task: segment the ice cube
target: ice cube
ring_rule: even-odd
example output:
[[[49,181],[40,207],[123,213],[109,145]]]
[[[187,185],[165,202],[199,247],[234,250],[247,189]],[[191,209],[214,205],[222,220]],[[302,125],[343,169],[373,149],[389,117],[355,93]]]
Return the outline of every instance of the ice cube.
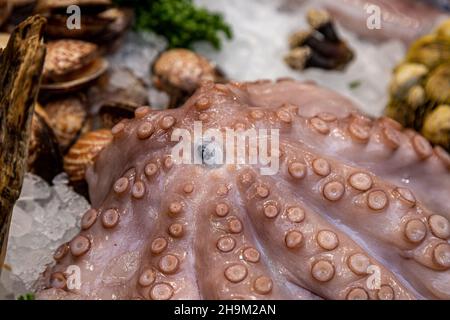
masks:
[[[33,219],[33,218],[24,211],[19,206],[15,206],[9,232],[11,237],[14,237],[19,238],[30,232],[32,227]]]
[[[24,200],[35,199],[45,199],[49,197],[51,192],[49,185],[45,181],[39,177],[32,174],[26,173],[25,177],[21,192],[20,198]]]
[[[74,192],[72,188],[68,186],[68,178],[64,175],[57,176],[53,182],[54,186],[50,186],[40,178],[27,173],[24,180],[25,189],[14,208],[5,262],[9,269],[3,270],[0,282],[0,298],[13,298],[28,291],[32,290],[35,283],[48,264],[53,262],[52,256],[55,249],[62,243],[70,240],[79,230],[77,223],[82,215],[89,207],[88,202],[81,196]],[[40,187],[45,193],[35,189]]]

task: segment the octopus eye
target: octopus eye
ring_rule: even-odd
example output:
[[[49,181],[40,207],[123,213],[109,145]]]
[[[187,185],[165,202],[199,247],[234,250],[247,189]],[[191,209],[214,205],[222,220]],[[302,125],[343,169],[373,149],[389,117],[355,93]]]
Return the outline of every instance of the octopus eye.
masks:
[[[222,147],[218,142],[214,141],[203,141],[197,148],[197,152],[198,152],[203,164],[207,166],[219,166],[223,164],[223,152]]]

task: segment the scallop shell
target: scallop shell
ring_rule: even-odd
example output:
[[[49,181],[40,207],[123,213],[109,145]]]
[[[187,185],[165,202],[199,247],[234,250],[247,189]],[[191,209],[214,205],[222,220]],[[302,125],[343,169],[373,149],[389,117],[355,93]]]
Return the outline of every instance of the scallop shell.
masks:
[[[68,77],[73,78],[71,74],[81,70],[92,63],[98,56],[98,46],[92,43],[78,40],[60,40],[47,43],[47,52],[43,72],[43,80],[45,84],[53,82],[60,82],[66,80]]]
[[[113,137],[111,131],[103,129],[100,130],[89,132],[82,136],[70,149],[68,153],[64,158],[64,170],[68,175],[71,182],[78,182],[84,180],[87,167],[92,165],[97,155],[111,142]]]
[[[162,53],[155,61],[152,68],[154,86],[164,91],[170,96],[170,107],[176,107],[180,105],[199,87],[201,82],[210,81],[221,83],[226,82],[226,77],[220,69],[216,65],[209,61],[204,57],[196,53],[186,49],[172,49]]]
[[[78,73],[78,77],[76,79],[67,81],[50,84],[41,84],[41,90],[48,92],[55,93],[63,93],[72,92],[80,89],[88,85],[97,79],[108,70],[109,64],[105,59],[99,58],[81,72]]]

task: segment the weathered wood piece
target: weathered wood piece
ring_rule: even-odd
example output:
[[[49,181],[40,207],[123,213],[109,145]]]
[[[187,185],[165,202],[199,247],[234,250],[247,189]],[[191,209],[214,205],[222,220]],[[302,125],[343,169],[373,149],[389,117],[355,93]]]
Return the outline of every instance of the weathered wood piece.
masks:
[[[45,57],[45,46],[43,42],[43,33],[46,21],[41,16],[33,16],[21,23],[13,32],[6,48],[0,54],[0,250],[0,273],[3,265],[7,245],[8,233],[13,207],[20,194],[24,176],[27,166],[27,160],[32,118],[34,111],[34,107],[39,89],[42,70]]]

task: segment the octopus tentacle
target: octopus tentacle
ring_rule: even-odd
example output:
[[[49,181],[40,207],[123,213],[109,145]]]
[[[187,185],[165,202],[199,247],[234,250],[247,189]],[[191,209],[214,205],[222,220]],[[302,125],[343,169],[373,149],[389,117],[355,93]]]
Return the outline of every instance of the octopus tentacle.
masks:
[[[299,119],[299,123],[295,128],[296,135],[300,136],[303,143],[312,149],[325,155],[336,157],[351,165],[364,166],[378,175],[396,184],[409,188],[419,195],[424,194],[428,191],[434,193],[434,198],[424,197],[420,200],[427,204],[430,208],[450,217],[450,206],[447,201],[435,201],[435,199],[445,199],[447,192],[450,188],[450,170],[447,161],[448,155],[442,150],[438,148],[433,149],[427,141],[420,135],[409,130],[405,130],[393,121],[382,118],[374,122],[364,117],[352,115],[346,118],[328,122],[321,120],[320,116],[309,119]],[[430,176],[435,177],[440,175],[441,179],[429,179]]]
[[[305,173],[301,178],[288,180],[292,185],[294,194],[300,197],[307,198],[312,205],[319,207],[326,207],[325,214],[333,219],[337,219],[352,229],[357,228],[362,235],[378,240],[377,251],[384,260],[406,271],[418,286],[427,288],[422,294],[426,296],[435,296],[448,299],[448,289],[432,280],[435,278],[446,279],[445,283],[449,283],[450,271],[450,263],[448,259],[450,252],[450,223],[446,217],[433,213],[421,204],[410,190],[402,187],[398,187],[380,179],[368,171],[344,165],[330,159],[319,157],[309,152],[293,147],[286,146],[285,150],[286,156],[282,169],[286,175],[292,177],[293,163],[301,164]],[[392,248],[397,248],[397,255],[392,256]],[[322,164],[316,165],[319,160]]]
[[[309,83],[281,80],[274,83],[268,81],[222,84],[205,83],[181,108],[157,112],[145,107],[137,109],[134,119],[121,122],[112,129],[113,142],[96,157],[94,165],[88,169],[87,176],[93,208],[82,217],[80,233],[68,243],[62,244],[54,256],[56,263],[45,272],[40,298],[71,299],[194,299],[198,298],[219,299],[239,298],[250,299],[381,299],[450,298],[450,206],[448,201],[450,156],[440,148],[433,148],[419,135],[385,118],[374,120],[358,113],[354,105],[343,97]],[[213,128],[223,133],[232,128],[237,133],[253,128],[269,140],[267,147],[275,142],[270,135],[270,129],[279,129],[280,150],[257,149],[259,155],[270,150],[270,163],[207,164],[206,141],[191,140],[194,153],[202,159],[202,163],[184,164],[171,157],[179,141],[171,141],[175,129],[184,129],[192,135],[200,121],[202,132]],[[271,176],[265,176],[260,169],[279,160],[280,168]],[[81,287],[74,287],[72,271],[80,268]],[[250,141],[245,140],[246,153],[252,148]]]
[[[206,299],[244,299],[248,300],[261,299],[309,299],[313,296],[308,291],[301,291],[299,295],[289,291],[282,281],[273,281],[278,276],[276,271],[269,268],[261,251],[256,244],[250,227],[243,227],[248,225],[246,216],[242,209],[233,205],[238,194],[234,185],[219,181],[211,186],[207,196],[208,201],[201,211],[202,216],[199,222],[200,233],[195,246],[197,255],[197,271],[199,275],[199,284]],[[210,180],[216,180],[212,176]]]
[[[256,178],[255,173],[243,170],[240,177],[240,186],[245,198],[244,202],[247,212],[253,223],[261,240],[269,250],[273,260],[279,260],[293,276],[296,282],[319,295],[329,299],[381,299],[385,298],[408,299],[414,298],[414,294],[408,289],[389,271],[349,237],[327,221],[295,196],[279,190],[274,182],[269,178]],[[378,268],[380,275],[380,284],[373,287],[369,280],[370,270]]]

